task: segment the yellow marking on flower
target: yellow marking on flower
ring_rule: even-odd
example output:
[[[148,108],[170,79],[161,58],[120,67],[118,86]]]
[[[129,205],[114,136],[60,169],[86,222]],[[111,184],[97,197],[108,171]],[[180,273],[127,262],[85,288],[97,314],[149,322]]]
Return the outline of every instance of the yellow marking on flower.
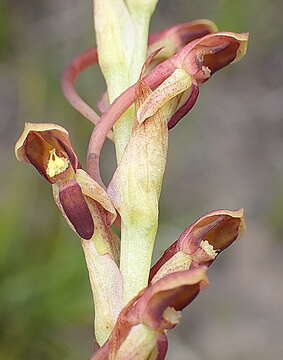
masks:
[[[69,160],[65,158],[57,156],[55,148],[50,151],[50,154],[48,162],[46,171],[47,175],[51,178],[62,173],[63,172],[68,168],[69,164]]]
[[[181,311],[177,311],[172,307],[167,307],[163,314],[163,318],[167,321],[174,325],[178,324],[181,317]]]
[[[213,247],[207,240],[203,240],[202,242],[201,240],[200,247],[213,259],[215,259],[216,255],[217,257],[217,252]]]

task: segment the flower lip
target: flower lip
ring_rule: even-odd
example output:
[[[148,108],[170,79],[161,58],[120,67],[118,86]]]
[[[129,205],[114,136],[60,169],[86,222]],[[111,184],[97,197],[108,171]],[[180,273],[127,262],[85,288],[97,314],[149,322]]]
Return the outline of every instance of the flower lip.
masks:
[[[60,202],[68,219],[70,221],[81,238],[88,240],[93,236],[94,230],[94,223],[89,209],[80,187],[74,179],[70,180],[59,185],[59,196]]]

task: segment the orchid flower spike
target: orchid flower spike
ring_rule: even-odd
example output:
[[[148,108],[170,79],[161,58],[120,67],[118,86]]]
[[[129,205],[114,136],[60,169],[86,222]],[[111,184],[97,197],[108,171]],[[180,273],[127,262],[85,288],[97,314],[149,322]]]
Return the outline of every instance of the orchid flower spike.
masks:
[[[186,228],[153,266],[151,260],[158,228],[159,212],[159,202],[167,158],[169,132],[191,109],[197,101],[201,85],[210,79],[213,74],[227,66],[240,60],[247,53],[248,33],[219,32],[213,22],[203,19],[172,26],[156,33],[148,35],[149,21],[158,0],[94,0],[94,14],[97,48],[91,48],[74,58],[65,70],[62,79],[63,93],[72,106],[94,125],[88,146],[86,172],[81,166],[71,143],[68,131],[61,126],[51,123],[27,123],[15,146],[15,153],[18,160],[31,164],[52,186],[53,197],[57,206],[70,226],[79,237],[86,261],[94,301],[95,319],[95,337],[99,348],[90,360],[164,360],[167,352],[167,332],[179,323],[182,310],[191,303],[208,284],[207,271],[220,253],[238,239],[245,226],[243,210],[216,210],[202,216]],[[99,115],[76,93],[75,82],[79,74],[88,67],[99,63],[108,88],[98,100]],[[100,156],[103,145],[107,137],[113,140],[116,150],[117,166],[107,187],[103,184],[100,174]],[[121,223],[121,238],[116,234],[111,227],[118,218]]]

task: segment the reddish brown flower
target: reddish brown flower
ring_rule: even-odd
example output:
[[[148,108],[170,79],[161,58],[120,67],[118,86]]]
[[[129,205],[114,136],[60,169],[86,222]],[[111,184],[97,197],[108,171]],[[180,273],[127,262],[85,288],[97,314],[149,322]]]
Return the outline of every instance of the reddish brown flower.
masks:
[[[93,235],[95,226],[89,203],[91,199],[96,201],[105,211],[105,219],[108,224],[113,222],[116,215],[115,210],[103,189],[96,183],[81,169],[76,155],[70,141],[68,132],[62,127],[56,124],[26,123],[24,130],[15,146],[15,152],[18,160],[27,162],[32,164],[47,181],[52,184],[55,200],[57,204],[70,224],[82,239],[90,239]]]
[[[198,85],[209,79],[212,74],[229,64],[240,60],[244,55],[247,49],[248,33],[241,34],[226,32],[219,32],[207,35],[190,43],[172,57],[156,66],[148,75],[143,78],[143,81],[152,91],[137,112],[137,120],[141,123],[148,118],[152,116],[164,105],[177,97],[177,106],[173,115],[168,121],[168,127],[171,128],[176,125],[181,118],[193,107],[198,95]],[[137,83],[127,89],[114,101],[106,112],[101,117],[91,136],[91,148],[89,153],[96,162],[92,165],[95,169],[94,172],[98,174],[96,179],[99,179],[99,161],[101,149],[108,134],[111,130],[114,124],[137,98],[137,88],[139,83]]]
[[[210,34],[202,38],[195,40],[181,50],[172,60],[175,66],[183,68],[196,79],[199,84],[205,81],[213,74],[227,65],[231,63],[239,61],[245,54],[247,49],[248,33],[239,34],[230,32],[217,32],[219,33]]]
[[[180,311],[190,304],[200,291],[204,287],[208,284],[206,273],[206,267],[204,266],[195,269],[172,273],[151,284],[139,294],[124,308],[120,314],[116,324],[108,340],[102,348],[101,347],[91,360],[128,360],[132,359],[139,360],[149,359],[156,360],[161,360],[165,358],[167,347],[167,340],[165,331],[176,326],[180,318]]]
[[[155,57],[147,71],[148,72],[161,62],[165,61],[174,55],[192,41],[217,31],[217,27],[212,21],[205,19],[201,19],[171,26],[158,32],[149,35],[148,44],[148,55],[152,54],[157,49],[163,49]],[[62,89],[65,96],[72,106],[85,117],[95,124],[99,122],[99,117],[96,113],[79,95],[76,91],[74,84],[80,72],[89,67],[98,63],[98,53],[96,48],[90,48],[85,51],[74,58],[66,68],[62,78]],[[97,106],[101,113],[105,113],[109,106],[108,94],[105,91],[97,103]],[[113,140],[113,135],[111,131],[108,132],[108,137]]]
[[[248,34],[240,34],[225,32],[219,32],[206,35],[191,42],[183,48],[175,55],[155,68],[144,80],[151,88],[156,88],[151,95],[145,102],[143,106],[139,111],[138,116],[139,121],[143,121],[148,117],[153,115],[156,110],[175,97],[182,95],[175,113],[167,124],[170,129],[193,107],[198,95],[198,85],[206,81],[217,71],[229,64],[240,60],[245,54],[247,47]]]
[[[174,271],[190,269],[203,265],[209,266],[221,252],[238,238],[244,228],[244,224],[243,209],[231,211],[227,210],[215,210],[201,217],[195,222],[186,228],[175,242],[166,250],[162,256],[152,268],[150,274],[150,280],[155,281],[166,274]]]

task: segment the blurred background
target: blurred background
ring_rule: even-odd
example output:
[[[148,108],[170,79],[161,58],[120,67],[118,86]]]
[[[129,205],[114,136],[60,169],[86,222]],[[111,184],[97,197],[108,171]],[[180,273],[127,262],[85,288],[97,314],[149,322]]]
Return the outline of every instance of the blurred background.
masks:
[[[283,56],[282,25],[283,2],[279,0],[190,0],[160,0],[152,22],[152,30],[158,30],[175,23],[200,18],[214,19],[221,30],[250,32],[250,42],[248,54],[242,62],[223,70],[202,87],[199,101],[191,113],[170,134],[169,158],[161,200],[160,227],[155,255],[155,260],[186,226],[202,214],[216,208],[246,208],[248,229],[241,240],[225,251],[210,270],[209,276],[211,284],[183,314],[181,323],[170,335],[169,360],[252,360],[281,359],[283,354],[282,268],[283,194],[283,142],[282,101]],[[50,186],[29,166],[15,161],[13,146],[26,121],[37,122],[56,122],[66,127],[71,133],[73,143],[82,160],[85,153],[91,125],[70,107],[61,93],[59,81],[64,67],[73,56],[94,44],[91,1],[58,0],[0,0],[0,140],[1,181],[0,199],[0,360],[67,360],[87,359],[93,348],[93,309],[87,274],[79,242],[59,214],[53,202]],[[86,99],[93,105],[105,86],[97,67],[83,73],[78,83],[79,89]],[[109,179],[113,170],[110,164],[114,161],[112,146],[108,142],[103,155],[104,177]]]

